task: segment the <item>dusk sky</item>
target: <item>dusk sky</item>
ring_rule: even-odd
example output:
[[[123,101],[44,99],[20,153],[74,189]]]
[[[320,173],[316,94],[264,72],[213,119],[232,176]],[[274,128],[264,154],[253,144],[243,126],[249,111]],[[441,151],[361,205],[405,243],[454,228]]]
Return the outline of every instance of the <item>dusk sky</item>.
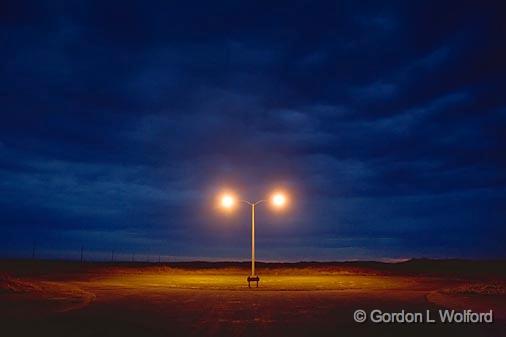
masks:
[[[392,260],[416,257],[506,258],[506,7],[503,1],[468,2],[414,1],[381,2],[331,1],[159,1],[81,1],[7,1],[0,4],[0,256],[30,257],[34,241],[38,257],[77,258],[83,245],[88,259],[108,259],[113,249],[119,258],[159,258],[174,260],[248,260],[250,252],[250,220],[247,206],[227,215],[215,208],[216,194],[224,188],[235,190],[242,198],[254,200],[263,198],[275,187],[290,192],[290,207],[281,213],[262,206],[257,209],[257,259],[267,261],[374,259]]]

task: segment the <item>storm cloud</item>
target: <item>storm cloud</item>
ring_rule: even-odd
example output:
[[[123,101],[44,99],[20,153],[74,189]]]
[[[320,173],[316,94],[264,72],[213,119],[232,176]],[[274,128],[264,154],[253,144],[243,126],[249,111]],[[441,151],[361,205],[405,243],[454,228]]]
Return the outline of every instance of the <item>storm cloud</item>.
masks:
[[[247,209],[226,217],[212,209],[215,193],[224,186],[236,188],[246,198],[260,198],[277,185],[291,191],[293,206],[284,214],[273,214],[266,209],[258,209],[258,259],[267,260],[395,259],[421,257],[505,258],[506,182],[506,101],[504,81],[506,74],[506,22],[503,2],[414,2],[366,3],[327,1],[246,2],[129,2],[8,2],[1,4],[0,103],[0,253],[7,256],[29,256],[34,241],[42,256],[72,258],[83,245],[94,259],[106,258],[112,248],[125,258],[131,254],[164,256],[174,259],[247,259],[249,234]]]

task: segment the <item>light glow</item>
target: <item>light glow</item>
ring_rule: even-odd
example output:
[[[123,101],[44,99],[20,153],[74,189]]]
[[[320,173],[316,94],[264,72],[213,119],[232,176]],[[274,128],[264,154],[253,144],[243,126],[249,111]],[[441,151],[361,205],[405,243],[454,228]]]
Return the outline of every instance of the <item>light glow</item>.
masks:
[[[233,207],[235,203],[235,199],[232,195],[226,194],[227,195],[223,195],[221,199],[221,204],[224,208],[229,209]]]
[[[287,199],[285,195],[281,193],[275,193],[272,197],[271,201],[274,206],[280,208],[285,206],[287,201]]]

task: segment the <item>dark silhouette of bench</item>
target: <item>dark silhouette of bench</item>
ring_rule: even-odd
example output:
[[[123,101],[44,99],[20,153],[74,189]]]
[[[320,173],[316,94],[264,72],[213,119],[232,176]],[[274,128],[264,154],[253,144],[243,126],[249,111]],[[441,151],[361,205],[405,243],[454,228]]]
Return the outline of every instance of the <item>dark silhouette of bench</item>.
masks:
[[[250,284],[252,282],[256,282],[256,287],[258,287],[258,282],[259,284],[260,278],[257,276],[250,276],[247,278],[248,284],[249,289],[251,287]]]

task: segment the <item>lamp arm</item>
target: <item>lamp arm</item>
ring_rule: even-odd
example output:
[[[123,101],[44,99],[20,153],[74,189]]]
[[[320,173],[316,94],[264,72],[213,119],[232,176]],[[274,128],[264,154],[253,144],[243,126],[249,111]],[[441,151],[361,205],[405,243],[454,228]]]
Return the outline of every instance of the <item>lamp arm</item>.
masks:
[[[255,202],[250,202],[246,200],[241,200],[239,201],[247,204],[250,206],[255,206],[261,203],[266,202],[266,200],[262,199],[263,200],[259,200]]]

